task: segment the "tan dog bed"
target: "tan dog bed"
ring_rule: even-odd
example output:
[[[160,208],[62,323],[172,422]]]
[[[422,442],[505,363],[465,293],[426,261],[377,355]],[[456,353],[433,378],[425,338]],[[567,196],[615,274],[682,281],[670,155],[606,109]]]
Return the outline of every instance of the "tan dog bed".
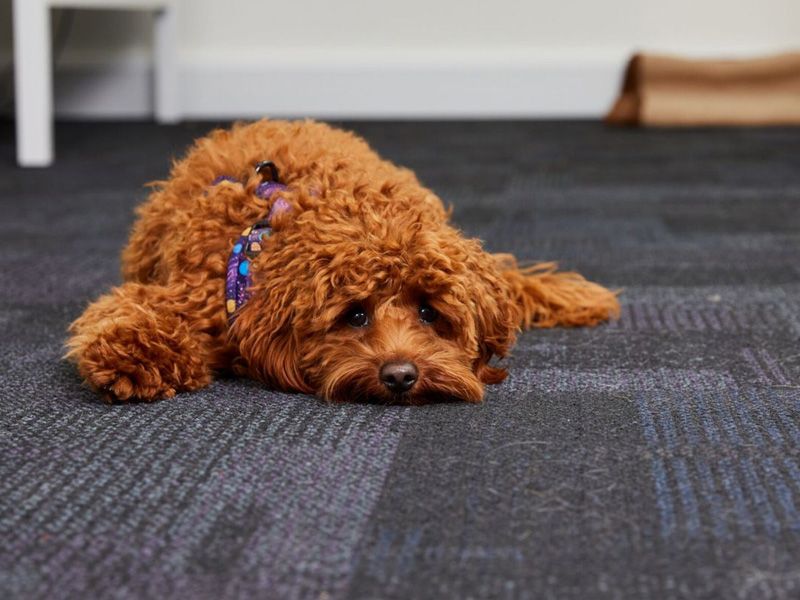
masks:
[[[694,60],[651,54],[635,54],[627,65],[621,93],[605,120],[614,125],[673,126],[731,125],[800,125],[800,53],[788,53],[765,58],[738,60]]]

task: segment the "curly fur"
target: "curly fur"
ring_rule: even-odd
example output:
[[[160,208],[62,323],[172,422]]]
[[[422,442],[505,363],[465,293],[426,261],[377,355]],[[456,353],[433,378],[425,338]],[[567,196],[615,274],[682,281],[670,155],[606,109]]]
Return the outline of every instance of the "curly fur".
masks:
[[[321,123],[264,121],[213,132],[197,142],[185,158],[173,166],[169,180],[155,183],[150,199],[137,209],[138,217],[121,261],[125,283],[96,301],[71,326],[67,355],[90,386],[114,400],[153,400],[208,386],[214,373],[226,370],[254,378],[278,389],[316,394],[326,399],[416,403],[440,399],[482,400],[485,385],[503,381],[506,370],[489,364],[492,356],[506,356],[520,327],[593,325],[619,313],[616,294],[573,273],[557,272],[552,262],[519,269],[512,256],[487,254],[478,240],[466,239],[450,224],[443,203],[408,170],[381,159],[360,137]],[[264,216],[277,196],[264,201],[254,194],[259,181],[252,166],[264,158],[276,162],[288,190],[279,193],[293,209],[274,218],[273,233],[252,265],[252,295],[229,327],[225,311],[224,284],[228,254],[239,232]],[[408,360],[419,368],[418,384],[398,397],[381,384],[377,371],[386,361]],[[370,325],[359,329],[349,326],[343,316],[357,304],[370,314]],[[441,315],[434,324],[425,324],[417,317],[420,303],[427,302]],[[220,174],[233,175],[245,183],[209,184]]]

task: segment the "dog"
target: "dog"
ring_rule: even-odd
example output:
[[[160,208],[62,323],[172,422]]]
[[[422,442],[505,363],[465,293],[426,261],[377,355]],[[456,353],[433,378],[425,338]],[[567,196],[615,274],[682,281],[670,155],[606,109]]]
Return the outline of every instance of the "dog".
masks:
[[[522,328],[593,325],[619,315],[617,293],[573,273],[557,271],[554,262],[520,268],[512,255],[485,252],[480,241],[464,237],[448,220],[450,214],[440,199],[409,171],[381,158],[359,136],[318,122],[264,120],[214,132],[196,142],[184,159],[174,164],[168,180],[154,183],[150,198],[140,206],[122,261],[123,284],[93,302],[70,327],[66,355],[89,386],[111,401],[152,401],[209,386],[215,374],[227,372],[256,379],[274,389],[316,395],[326,400],[413,404],[453,400],[481,402],[485,385],[503,382],[508,372],[490,360],[506,356]]]

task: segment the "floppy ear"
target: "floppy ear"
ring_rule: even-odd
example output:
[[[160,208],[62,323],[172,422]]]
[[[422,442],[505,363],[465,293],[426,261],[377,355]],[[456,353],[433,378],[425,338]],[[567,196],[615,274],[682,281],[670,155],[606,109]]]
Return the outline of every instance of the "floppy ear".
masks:
[[[587,280],[578,273],[557,271],[557,264],[552,262],[534,264],[519,268],[511,255],[493,255],[501,271],[510,299],[519,308],[520,316],[519,325],[526,329],[535,327],[540,328],[559,326],[592,326],[609,319],[618,317],[619,311],[618,291],[612,291],[596,283]]]
[[[253,286],[250,298],[237,312],[229,330],[229,339],[236,347],[241,358],[237,360],[234,369],[238,374],[250,376],[278,389],[313,394],[313,389],[306,381],[300,369],[301,342],[303,333],[296,324],[295,313],[300,308],[296,283],[287,273],[276,272],[268,286]]]
[[[485,259],[472,270],[479,280],[475,287],[476,323],[479,355],[474,364],[474,372],[481,382],[487,384],[498,384],[507,377],[507,369],[489,366],[492,356],[505,357],[514,343],[522,314],[512,297],[508,286],[493,258],[487,254]]]
[[[555,263],[542,263],[520,268],[511,254],[486,254],[487,261],[479,261],[479,267],[473,269],[479,277],[480,285],[476,286],[478,312],[479,357],[475,364],[476,376],[485,383],[497,383],[505,378],[506,370],[487,365],[493,355],[504,356],[514,343],[516,332],[521,328],[564,326],[592,326],[619,315],[618,293],[592,282],[573,272],[557,272]]]

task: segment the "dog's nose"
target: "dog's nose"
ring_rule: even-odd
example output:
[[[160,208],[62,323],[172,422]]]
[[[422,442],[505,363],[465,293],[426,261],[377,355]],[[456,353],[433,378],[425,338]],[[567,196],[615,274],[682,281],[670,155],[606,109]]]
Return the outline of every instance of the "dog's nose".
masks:
[[[387,362],[380,368],[380,378],[382,382],[391,392],[398,393],[406,392],[412,388],[418,379],[418,371],[415,365],[410,362],[398,362]]]

